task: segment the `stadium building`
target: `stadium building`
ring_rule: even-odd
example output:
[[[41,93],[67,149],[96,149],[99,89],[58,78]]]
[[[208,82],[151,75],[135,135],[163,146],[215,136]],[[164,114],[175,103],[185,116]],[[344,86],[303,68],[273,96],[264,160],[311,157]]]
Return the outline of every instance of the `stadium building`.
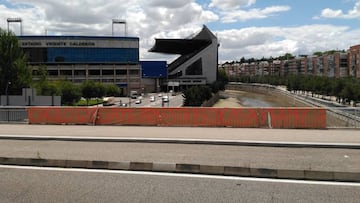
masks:
[[[124,94],[128,94],[132,90],[141,91],[142,87],[141,81],[142,73],[142,69],[139,60],[139,38],[133,37],[101,37],[79,36],[18,36],[20,45],[28,56],[29,65],[33,71],[34,79],[36,80],[37,71],[39,67],[45,67],[48,72],[48,76],[49,80],[68,80],[77,83],[81,83],[87,80],[91,80],[107,84],[115,84],[123,89]]]
[[[211,84],[217,80],[218,60],[218,41],[216,36],[204,25],[202,30],[192,38],[184,39],[156,39],[155,45],[149,51],[153,52],[169,54],[177,54],[181,56],[168,65],[168,86],[185,86],[198,85]]]

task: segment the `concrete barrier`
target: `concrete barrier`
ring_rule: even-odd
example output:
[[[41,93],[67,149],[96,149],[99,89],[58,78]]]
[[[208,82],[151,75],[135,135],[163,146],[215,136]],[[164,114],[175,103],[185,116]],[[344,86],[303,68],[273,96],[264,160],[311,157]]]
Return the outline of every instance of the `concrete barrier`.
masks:
[[[233,167],[227,166],[225,167],[224,168],[224,175],[235,176],[243,176],[247,177],[251,176],[250,169],[251,168],[241,167]]]
[[[165,172],[200,174],[234,176],[243,177],[273,178],[284,179],[314,180],[321,181],[332,181],[355,182],[360,182],[360,172],[347,172],[325,171],[295,170],[277,169],[254,168],[227,166],[218,166],[194,164],[174,163],[163,163],[141,162],[122,162],[87,160],[68,160],[46,159],[26,158],[22,158],[0,157],[0,164],[5,165],[33,166],[44,167],[78,168],[95,169],[123,170],[142,171]]]
[[[176,164],[170,163],[153,163],[153,167],[152,171],[163,172],[172,172],[176,171]]]
[[[29,124],[72,124],[115,125],[163,126],[175,126],[198,127],[224,127],[247,128],[286,128],[291,129],[295,128],[326,129],[326,110],[321,108],[103,108],[101,107],[97,108],[47,107],[28,107]]]
[[[200,173],[200,165],[194,164],[176,164],[176,172],[183,173]]]

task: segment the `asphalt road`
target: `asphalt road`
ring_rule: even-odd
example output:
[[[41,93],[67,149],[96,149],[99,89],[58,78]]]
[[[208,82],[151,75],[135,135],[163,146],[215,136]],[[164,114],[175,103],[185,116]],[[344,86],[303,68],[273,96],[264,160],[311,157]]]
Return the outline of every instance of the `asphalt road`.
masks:
[[[320,202],[357,202],[360,198],[360,184],[352,183],[337,183],[306,181],[294,181],[263,179],[189,175],[179,174],[146,173],[119,171],[85,170],[69,169],[25,168],[12,168],[0,166],[0,202],[6,203],[19,202],[207,202]]]
[[[136,103],[137,100],[140,100],[138,99],[130,99],[127,97],[116,97],[115,100],[115,106],[119,105],[121,99],[121,103],[129,104],[130,101],[131,103],[131,107],[162,107],[162,96],[166,96],[165,95],[169,96],[169,102],[164,104],[165,107],[181,107],[183,104],[183,98],[181,94],[179,92],[175,95],[170,94],[172,93],[150,93],[143,96],[142,95],[141,103],[137,104]],[[155,97],[155,101],[151,103],[150,99],[151,95]]]
[[[213,145],[166,144],[136,143],[89,142],[51,141],[30,141],[8,140],[0,140],[0,157],[38,158],[47,159],[78,160],[95,160],[123,162],[144,162],[167,163],[190,164],[196,164],[218,166],[229,166],[258,168],[281,169],[308,170],[348,172],[360,172],[360,150],[352,149],[327,149],[305,148],[286,148],[264,147],[225,146]]]

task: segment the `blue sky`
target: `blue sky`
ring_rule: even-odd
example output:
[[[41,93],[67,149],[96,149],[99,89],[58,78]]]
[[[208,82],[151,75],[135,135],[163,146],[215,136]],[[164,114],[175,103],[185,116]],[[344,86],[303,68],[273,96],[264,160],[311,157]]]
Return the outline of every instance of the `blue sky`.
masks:
[[[6,18],[11,17],[21,17],[23,21],[23,35],[44,35],[45,29],[49,35],[111,35],[111,19],[117,18],[126,19],[128,26],[128,35],[140,37],[140,54],[143,59],[166,59],[171,60],[176,57],[172,56],[149,53],[148,50],[153,46],[155,38],[184,38],[200,30],[203,24],[207,25],[218,37],[221,44],[219,52],[221,62],[253,57],[257,58],[282,55],[286,53],[291,53],[295,55],[308,54],[318,51],[325,51],[331,49],[347,49],[353,45],[360,44],[360,0],[278,0],[274,1],[268,0],[181,0],[177,1],[161,0],[114,0],[110,1],[68,0],[59,1],[55,0],[0,0],[0,28],[7,29]],[[115,26],[115,35],[124,35],[124,28],[120,26]],[[13,24],[9,27],[15,34],[19,34],[19,26]]]

